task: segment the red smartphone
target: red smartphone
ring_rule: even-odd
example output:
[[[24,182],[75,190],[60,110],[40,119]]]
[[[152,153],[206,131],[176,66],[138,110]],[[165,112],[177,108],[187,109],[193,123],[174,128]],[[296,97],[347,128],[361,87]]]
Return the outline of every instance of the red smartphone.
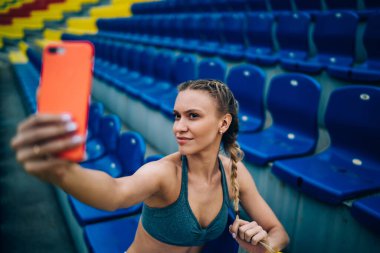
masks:
[[[51,44],[45,47],[43,53],[42,67],[40,83],[37,96],[38,112],[55,114],[68,113],[72,116],[78,127],[77,133],[85,138],[87,133],[87,129],[88,115],[91,91],[93,66],[94,47],[90,42],[84,41],[63,41],[65,42]],[[85,155],[85,144],[61,153],[60,157],[77,162],[83,160]]]

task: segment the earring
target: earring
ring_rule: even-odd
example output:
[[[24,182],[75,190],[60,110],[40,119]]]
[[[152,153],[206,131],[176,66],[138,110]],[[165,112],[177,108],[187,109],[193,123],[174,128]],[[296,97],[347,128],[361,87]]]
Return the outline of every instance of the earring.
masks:
[[[222,129],[221,131],[220,129],[219,134],[222,135],[223,133]]]

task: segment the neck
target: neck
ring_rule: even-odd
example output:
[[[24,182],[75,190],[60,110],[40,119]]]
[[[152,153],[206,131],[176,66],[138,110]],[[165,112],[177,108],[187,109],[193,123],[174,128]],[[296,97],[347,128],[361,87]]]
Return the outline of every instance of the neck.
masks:
[[[191,155],[187,155],[188,167],[189,174],[191,174],[197,177],[203,178],[208,181],[211,181],[212,178],[219,170],[218,156],[219,150],[211,152],[204,152],[196,154]]]

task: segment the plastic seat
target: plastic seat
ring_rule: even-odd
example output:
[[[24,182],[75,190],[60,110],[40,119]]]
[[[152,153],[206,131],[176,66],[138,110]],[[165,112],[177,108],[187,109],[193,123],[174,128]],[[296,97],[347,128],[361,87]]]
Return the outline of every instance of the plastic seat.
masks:
[[[315,80],[308,76],[301,74],[284,74],[275,76],[271,81],[267,97],[267,108],[271,114],[273,121],[272,125],[268,128],[258,133],[241,133],[238,137],[238,141],[245,154],[246,160],[260,167],[276,160],[289,158],[299,156],[304,156],[313,153],[317,142],[318,136],[317,116],[320,93],[320,86]]]
[[[198,79],[211,79],[218,80],[224,82],[226,73],[227,67],[226,63],[219,58],[204,58],[198,65]]]
[[[246,58],[249,62],[261,65],[273,65],[277,63],[277,58],[273,57],[274,51],[274,44],[272,36],[272,27],[274,23],[274,18],[272,14],[264,13],[248,13],[246,17],[247,19],[247,26],[246,30],[248,45],[246,52]]]
[[[265,73],[260,68],[247,64],[243,64],[231,68],[227,77],[227,84],[234,94],[239,104],[239,131],[242,133],[259,131],[263,126],[265,121],[264,98]]]
[[[133,242],[139,221],[141,215],[135,215],[137,216],[127,217],[120,219],[97,223],[88,225],[84,227],[84,236],[91,253],[92,252],[94,253],[117,252],[125,252]]]
[[[272,172],[289,184],[299,189],[307,194],[324,202],[334,204],[366,194],[380,190],[380,153],[377,147],[380,136],[380,119],[378,115],[380,108],[380,89],[369,86],[350,86],[336,89],[331,95],[326,109],[325,124],[330,136],[331,144],[327,149],[320,153],[309,157],[277,161],[273,165]]]
[[[380,234],[380,196],[371,196],[373,197],[369,197],[357,200],[353,202],[351,210],[350,210],[353,217],[357,219],[359,222],[373,231],[378,234]]]
[[[146,148],[145,143],[141,135],[135,132],[126,132],[121,134],[118,140],[118,144],[116,149],[100,159],[92,162],[83,163],[82,166],[86,168],[103,171],[114,177],[130,176],[135,173],[137,169],[143,165],[145,152]],[[128,208],[119,209],[111,212],[98,209],[87,205],[69,195],[68,198],[74,214],[79,224],[84,225],[118,217],[130,215],[139,212],[142,207],[141,203],[132,206]]]
[[[328,10],[357,10],[358,7],[357,0],[343,0],[345,1],[337,0],[325,0],[326,5]]]
[[[199,27],[197,29],[201,36],[202,40],[200,44],[194,49],[203,55],[207,56],[211,56],[216,55],[218,50],[221,46],[222,42],[221,41],[222,26],[221,25],[221,14],[207,14],[200,17]]]
[[[351,66],[354,60],[355,52],[356,31],[358,23],[358,16],[353,12],[344,11],[346,12],[324,13],[316,16],[315,28],[313,35],[313,39],[317,49],[317,53],[316,56],[307,60],[287,59],[281,62],[284,69],[291,71],[298,71],[311,74],[319,74],[324,69],[331,65],[344,66]]]
[[[364,6],[365,6],[363,10],[359,10],[358,12],[362,18],[363,17],[365,19],[369,17],[370,15],[374,14],[380,10],[380,2],[376,0],[364,0]]]
[[[157,155],[151,155],[145,158],[144,163],[144,164],[155,161],[162,159],[164,156],[160,154],[155,154]]]
[[[104,111],[104,107],[102,103],[98,102],[93,102],[90,106],[89,110],[88,129],[87,141],[94,138],[98,135],[99,131],[100,124],[100,120],[103,115]]]
[[[250,11],[264,11],[264,12],[268,10],[266,5],[266,1],[264,0],[247,0],[247,4]]]
[[[281,63],[285,61],[286,63],[286,59],[297,60],[306,60],[309,55],[309,28],[311,23],[311,19],[309,14],[303,13],[293,13],[295,14],[288,13],[284,13],[277,16],[278,22],[276,33],[280,49],[278,53],[279,58]]]
[[[269,1],[272,11],[279,12],[288,11],[292,11],[292,5],[290,0],[269,0]]]
[[[378,50],[378,46],[380,43],[380,13],[376,13],[369,16],[363,37],[363,43],[365,47],[367,53],[367,57],[366,61],[362,64],[358,66],[353,67],[341,66],[332,66],[328,67],[327,72],[333,77],[340,79],[351,81],[360,81],[365,82],[380,81],[380,51]]]
[[[221,19],[222,25],[222,31],[224,39],[223,46],[217,50],[218,54],[227,59],[228,60],[238,61],[243,59],[245,55],[245,39],[244,35],[245,27],[245,18],[244,14],[240,13],[233,13],[231,14],[227,14],[223,15]]]
[[[318,12],[322,10],[322,2],[320,1],[301,0],[294,0],[298,11],[316,11]]]
[[[183,33],[183,39],[175,42],[178,49],[185,51],[195,51],[199,46],[201,42],[201,32],[199,31],[201,15],[197,14],[193,14],[189,15],[185,15],[183,18],[182,22],[183,26],[182,25]]]
[[[235,0],[233,1],[229,1],[229,4],[232,11],[237,12],[243,12],[248,11],[248,5],[247,0]]]
[[[100,123],[98,138],[94,138],[86,143],[86,159],[82,163],[84,164],[93,160],[98,159],[103,156],[108,152],[110,152],[116,148],[118,136],[119,136],[121,127],[120,119],[115,115],[108,115],[101,118]]]

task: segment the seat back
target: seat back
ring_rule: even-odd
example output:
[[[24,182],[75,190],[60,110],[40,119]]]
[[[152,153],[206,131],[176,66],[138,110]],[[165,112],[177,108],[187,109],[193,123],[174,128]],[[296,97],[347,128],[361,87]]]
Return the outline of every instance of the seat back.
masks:
[[[247,4],[250,11],[267,11],[266,1],[264,0],[247,0]]]
[[[343,12],[328,13],[324,13],[316,16],[316,20],[313,38],[316,46],[320,61],[326,64],[347,65],[351,65],[354,59],[355,53],[356,32],[359,18],[354,12],[342,11]]]
[[[175,87],[179,84],[186,81],[191,80],[195,80],[197,75],[196,70],[197,72],[197,60],[194,54],[180,54],[176,59],[173,66],[172,76],[173,78],[172,83]]]
[[[142,56],[142,57],[140,61],[140,71],[142,75],[149,76],[153,76],[154,74],[153,70],[154,68],[154,60],[157,54],[157,50],[153,48],[147,48],[143,51]]]
[[[320,96],[320,87],[319,83],[309,76],[302,74],[280,74],[271,79],[267,97],[267,107],[273,119],[273,125],[286,129],[295,135],[300,135],[312,139],[316,141],[318,138],[318,119],[317,115]],[[291,138],[295,136],[287,136]]]
[[[343,0],[345,1],[339,0],[325,0],[326,5],[328,9],[335,10],[345,10],[343,9],[352,10],[357,10],[357,0]]]
[[[96,136],[99,132],[100,123],[100,119],[102,118],[104,111],[104,107],[102,103],[98,102],[95,102],[91,104],[89,110],[89,114],[88,127],[91,133],[91,135]]]
[[[256,14],[258,13],[248,13],[247,16],[247,25],[246,30],[247,38],[249,46],[253,47],[266,48],[273,49],[274,45],[272,35],[272,29],[274,21],[274,18],[272,14],[262,13]]]
[[[99,132],[99,136],[105,148],[108,152],[113,152],[116,150],[117,146],[118,139],[120,134],[121,127],[121,123],[119,117],[115,115],[107,115],[103,117],[102,117],[100,121]]]
[[[203,41],[212,42],[220,42],[221,40],[222,27],[221,24],[221,15],[219,14],[213,14],[215,13],[211,14],[201,15],[199,24],[198,28],[198,32],[200,32]]]
[[[221,19],[223,33],[224,43],[233,44],[235,44],[245,46],[245,39],[244,35],[245,27],[245,18],[244,14],[240,13],[227,13],[229,14],[224,14]]]
[[[319,1],[301,0],[294,0],[298,11],[312,10],[316,10],[318,11],[322,10],[322,2],[318,0]]]
[[[233,93],[236,99],[239,103],[239,110],[244,113],[252,115],[257,119],[261,120],[262,124],[264,123],[264,95],[265,75],[263,71],[259,68],[249,64],[242,64],[234,67],[229,70],[227,77],[227,84]]]
[[[376,0],[364,0],[365,8],[368,9],[380,9],[380,1]]]
[[[280,47],[280,53],[282,57],[303,59],[308,56],[309,48],[308,38],[311,19],[309,15],[305,13],[286,13],[278,15],[278,23],[276,33],[277,37]]]
[[[292,11],[292,5],[290,0],[269,0],[272,11]]]
[[[118,145],[116,153],[118,158],[122,165],[123,173],[122,171],[122,176],[128,176],[133,174],[142,166],[144,162],[144,158],[146,150],[146,145],[144,140],[140,134],[136,132],[129,131],[121,134],[118,139]]]
[[[171,76],[173,65],[175,59],[175,55],[172,51],[163,50],[157,54],[157,57],[155,58],[154,67],[154,76],[158,81],[162,81],[171,82]]]
[[[379,145],[380,135],[380,119],[379,115],[380,109],[380,88],[369,86],[352,86],[350,87],[344,87],[336,89],[330,96],[325,115],[325,124],[330,136],[332,146],[338,148],[345,150],[355,156],[351,159],[357,159],[365,164],[365,160],[370,161],[376,161],[379,165],[380,151]]]
[[[200,23],[200,19],[201,15],[197,14],[189,14],[184,17],[183,25],[184,24],[183,28],[183,32],[184,38],[199,40],[201,39],[201,32],[199,31]]]
[[[367,60],[369,67],[380,69],[380,52],[379,48],[380,42],[380,13],[375,13],[377,14],[372,14],[368,19],[363,38],[363,42],[366,49],[367,55]]]
[[[213,79],[218,80],[224,82],[226,73],[227,66],[225,62],[219,58],[205,58],[199,63],[198,72],[198,78],[201,79]]]

